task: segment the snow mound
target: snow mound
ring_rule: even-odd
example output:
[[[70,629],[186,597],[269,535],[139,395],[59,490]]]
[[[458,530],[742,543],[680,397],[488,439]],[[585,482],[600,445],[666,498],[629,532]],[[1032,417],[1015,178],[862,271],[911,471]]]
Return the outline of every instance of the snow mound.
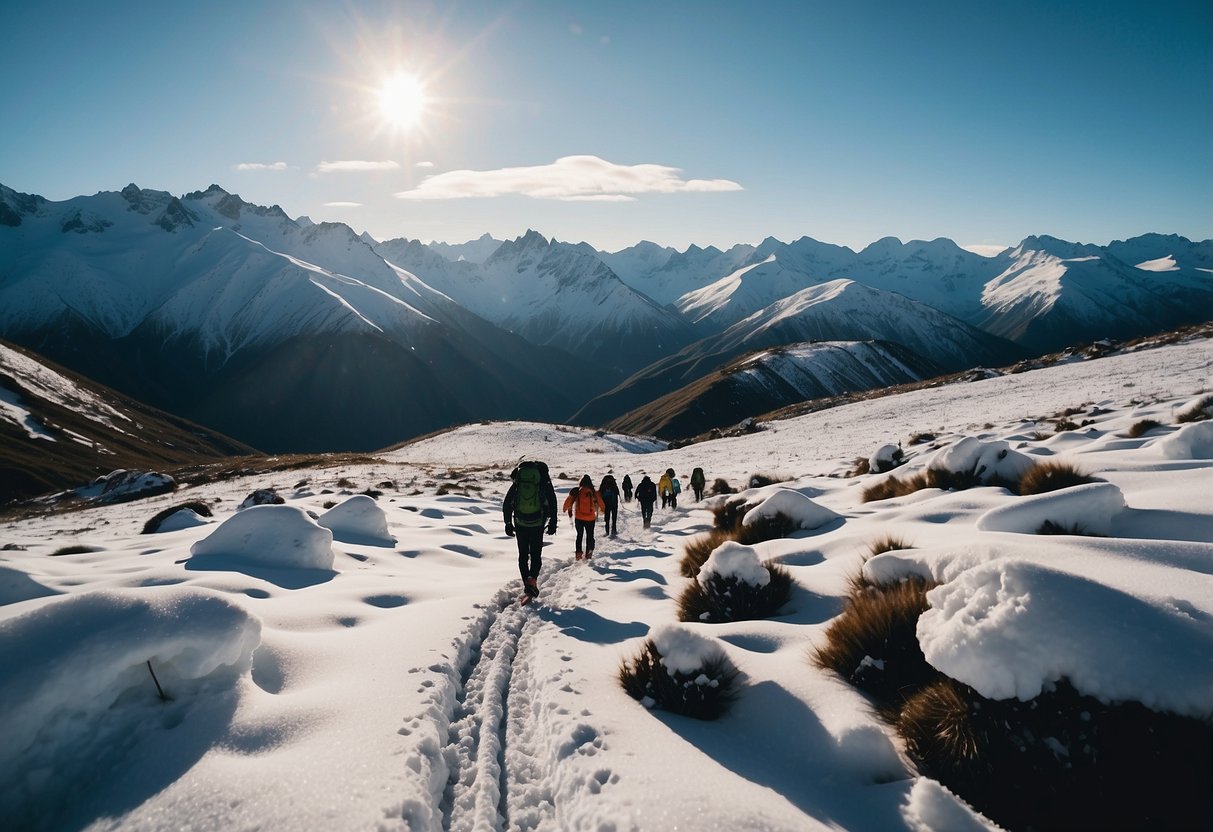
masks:
[[[792,519],[800,529],[815,529],[840,518],[838,514],[820,505],[798,491],[786,488],[779,488],[761,503],[744,515],[743,524],[750,525],[762,519],[782,514]]]
[[[1164,458],[1181,460],[1192,459],[1213,459],[1213,421],[1202,421],[1188,424],[1176,432],[1163,437],[1156,442],[1155,446]]]
[[[714,575],[724,579],[733,578],[738,582],[757,587],[764,587],[770,582],[770,574],[763,564],[754,548],[732,541],[727,541],[714,550],[699,572],[697,579],[701,584],[706,584]]]
[[[900,465],[904,460],[902,448],[895,444],[885,444],[878,448],[869,458],[869,470],[873,473],[882,473],[892,470]]]
[[[171,532],[210,524],[212,521],[200,515],[190,508],[183,508],[166,517],[159,525],[156,532]]]
[[[909,829],[915,832],[937,832],[942,829],[954,832],[989,832],[1000,828],[977,813],[956,797],[946,788],[936,781],[925,777],[920,777],[915,780],[901,813]]]
[[[260,641],[260,623],[234,603],[213,592],[182,587],[156,587],[130,591],[99,591],[52,599],[32,610],[0,620],[0,666],[5,668],[0,687],[0,809],[10,820],[26,811],[45,810],[50,790],[70,788],[72,769],[95,767],[124,743],[132,731],[164,729],[154,710],[162,705],[147,665],[150,660],[160,684],[178,702],[209,699],[217,689],[231,688],[249,668],[252,654]]]
[[[388,529],[386,514],[374,499],[366,495],[359,494],[353,496],[321,515],[317,523],[332,532],[334,539],[348,543],[370,545],[393,546],[395,541]]]
[[[1007,442],[1001,440],[982,441],[974,437],[964,437],[952,445],[942,450],[935,457],[931,467],[942,468],[956,474],[966,474],[974,476],[984,483],[990,483],[995,478],[1015,482],[1036,463],[1031,457],[1013,450]]]
[[[1176,608],[1163,608],[1098,582],[1023,561],[1010,560],[979,565],[927,594],[930,607],[919,619],[916,632],[926,660],[945,674],[967,684],[989,699],[1033,699],[1051,684],[1065,677],[1078,691],[1109,703],[1135,700],[1152,709],[1205,719],[1213,712],[1213,619],[1206,615],[1194,617]]]
[[[31,599],[59,594],[40,583],[25,573],[15,569],[0,565],[0,607]]]
[[[237,557],[266,566],[331,570],[335,559],[331,548],[333,532],[320,526],[300,508],[284,505],[259,505],[242,510],[222,523],[207,537],[193,544],[190,551],[193,559],[203,560],[214,557]]]
[[[1101,482],[1080,485],[1042,494],[1018,498],[1009,504],[992,509],[977,519],[978,530],[1036,534],[1042,525],[1049,522],[1063,529],[1077,528],[1081,532],[1105,536],[1110,535],[1113,521],[1127,506],[1121,489],[1112,483]]]
[[[653,629],[650,638],[662,658],[662,664],[672,676],[676,673],[690,675],[698,671],[711,661],[723,658],[723,651],[717,643],[687,628],[676,625],[663,625]]]

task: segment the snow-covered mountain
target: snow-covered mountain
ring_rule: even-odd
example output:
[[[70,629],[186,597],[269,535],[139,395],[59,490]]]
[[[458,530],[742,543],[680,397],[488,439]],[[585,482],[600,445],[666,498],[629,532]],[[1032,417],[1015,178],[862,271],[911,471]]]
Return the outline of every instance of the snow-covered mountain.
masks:
[[[941,370],[949,371],[982,365],[993,366],[1005,364],[1022,355],[1018,348],[921,303],[842,278],[805,288],[741,319],[718,334],[708,336],[633,375],[622,384],[590,401],[574,418],[581,424],[607,423],[666,394],[717,371],[742,353],[806,341],[885,341],[895,343]],[[833,392],[846,392],[840,384]]]
[[[464,261],[472,263],[483,263],[504,241],[495,239],[490,234],[486,233],[479,238],[460,244],[451,244],[440,242],[435,242],[428,244],[432,250],[453,261]]]
[[[368,450],[460,421],[546,412],[553,417],[571,410],[593,385],[575,374],[570,356],[536,346],[489,323],[406,272],[389,265],[345,225],[294,223],[280,209],[252,206],[216,187],[180,198],[131,186],[119,193],[107,192],[57,203],[0,191],[10,221],[0,228],[0,333],[155,405],[215,427],[266,450]],[[340,394],[316,397],[321,389]]]
[[[389,241],[376,248],[387,260],[408,269],[473,312],[537,344],[558,347],[582,360],[584,373],[596,373],[602,381],[613,381],[687,344],[692,338],[689,328],[681,318],[623,283],[589,246],[564,244],[547,239],[533,230],[519,238],[502,243],[483,264],[453,263],[414,241]]]
[[[875,341],[862,342],[846,341],[791,344],[751,353],[727,363],[724,367],[611,421],[606,427],[616,430],[674,440],[700,435],[712,429],[734,425],[743,419],[810,400],[892,386],[940,375],[939,366],[897,344]]]
[[[254,449],[208,429],[147,406],[11,344],[0,342],[0,503],[87,484],[100,475],[119,469],[152,469],[198,463],[230,456],[256,453]]]

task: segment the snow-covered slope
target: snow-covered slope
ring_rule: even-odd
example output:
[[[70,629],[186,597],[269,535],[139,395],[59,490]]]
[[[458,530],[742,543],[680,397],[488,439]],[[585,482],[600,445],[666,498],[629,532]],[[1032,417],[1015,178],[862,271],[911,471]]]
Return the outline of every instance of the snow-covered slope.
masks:
[[[635,409],[719,370],[742,353],[806,341],[890,341],[915,354],[928,365],[948,371],[982,365],[997,366],[1014,360],[1020,354],[1014,346],[952,318],[928,306],[893,293],[877,290],[853,281],[840,279],[805,288],[744,318],[718,334],[705,337],[676,354],[650,365],[613,389],[593,399],[574,416],[582,424],[606,424]],[[833,392],[844,392],[840,384]]]
[[[1102,708],[1125,699],[1175,714],[1208,713],[1213,639],[1213,516],[1208,499],[1213,444],[1187,441],[1185,459],[1169,455],[1186,430],[1170,420],[1207,381],[1212,354],[1208,340],[863,402],[766,425],[762,432],[674,449],[634,437],[535,423],[475,423],[395,450],[379,461],[257,473],[120,506],[0,522],[0,705],[0,806],[9,825],[21,829],[454,829],[605,830],[993,830],[999,828],[910,761],[903,743],[864,695],[808,659],[839,615],[854,576],[890,581],[919,574],[939,582],[916,636],[942,668],[999,699],[999,708],[1066,678]],[[501,504],[511,466],[523,452],[547,460],[562,494],[583,474],[704,471],[737,487],[760,471],[787,479],[743,496],[756,503],[790,495],[838,515],[830,524],[753,545],[758,562],[780,564],[792,578],[791,600],[771,618],[731,623],[678,622],[678,599],[691,584],[678,568],[684,546],[712,527],[712,515],[686,494],[644,529],[634,502],[621,505],[618,537],[601,539],[592,562],[573,561],[574,529],[563,519],[545,551],[538,606],[518,608],[517,544],[502,533]],[[1125,508],[1099,510],[1110,537],[1046,536],[982,528],[1023,508],[1070,523],[1099,502],[1070,488],[1041,503],[992,486],[955,493],[930,488],[909,496],[864,503],[860,492],[886,475],[842,478],[853,460],[928,429],[936,447],[905,445],[915,472],[966,442],[1005,441],[1018,455],[1078,465],[1121,492]],[[1212,764],[1207,746],[1120,757],[1127,785],[1095,801],[1003,777],[990,785],[1028,815],[1002,828],[1207,828],[1213,819],[1199,775]],[[659,628],[672,625],[708,643],[743,672],[737,701],[720,720],[704,722],[646,707],[620,690],[616,672]],[[392,539],[345,543],[313,520],[368,487],[383,492],[375,503]],[[187,498],[214,506],[212,521],[154,535],[138,534],[148,517]],[[1052,761],[1082,756],[1083,734],[1030,736],[1001,730]],[[287,504],[235,510],[251,489],[274,485]],[[1057,433],[1038,417],[1080,407],[1084,429]],[[893,536],[910,546],[869,559],[872,544]],[[1163,423],[1136,439],[1124,434],[1145,418]],[[1042,813],[1046,792],[1071,821]],[[1159,768],[1188,774],[1185,780],[1153,782]],[[88,549],[51,557],[70,543]]]
[[[697,436],[713,429],[735,425],[743,419],[801,402],[896,385],[940,375],[940,367],[905,348],[889,342],[824,342],[783,345],[737,358],[720,369],[611,421],[610,429],[674,440]]]

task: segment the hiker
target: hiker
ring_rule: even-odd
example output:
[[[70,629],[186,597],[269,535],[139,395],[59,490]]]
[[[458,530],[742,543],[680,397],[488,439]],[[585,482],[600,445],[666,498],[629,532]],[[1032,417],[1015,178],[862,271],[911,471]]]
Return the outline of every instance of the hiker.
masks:
[[[625,502],[629,502],[632,500],[633,488],[633,484],[630,475],[625,475],[622,481],[622,487],[624,499]]]
[[[548,535],[554,535],[557,528],[556,496],[546,463],[534,460],[521,460],[510,474],[512,482],[503,501],[503,514],[506,536],[516,537],[519,555],[519,570],[524,584],[526,597],[533,598],[538,594],[537,581],[541,566],[542,540],[545,529]]]
[[[644,528],[648,530],[650,526],[654,508],[657,498],[657,487],[647,475],[643,475],[641,482],[637,486],[635,492],[636,498],[640,506]]]
[[[570,518],[575,518],[575,525],[577,534],[575,555],[577,560],[589,559],[593,555],[594,545],[594,526],[600,509],[606,509],[602,498],[594,488],[590,476],[586,473],[581,479],[578,486],[572,489],[564,501],[563,508]],[[586,545],[584,551],[582,545],[584,534]]]
[[[608,537],[615,537],[617,533],[617,525],[619,490],[613,475],[609,473],[601,479],[598,491],[604,505],[604,531]]]
[[[675,475],[671,473],[671,487],[670,508],[677,508],[677,498],[681,491],[681,484],[679,478]]]
[[[694,494],[694,499],[697,502],[703,499],[706,482],[706,479],[702,467],[695,467],[690,478],[690,484]]]
[[[672,495],[672,485],[673,469],[667,469],[660,478],[657,484],[657,489],[661,499],[661,507],[664,509],[668,507],[670,499]]]

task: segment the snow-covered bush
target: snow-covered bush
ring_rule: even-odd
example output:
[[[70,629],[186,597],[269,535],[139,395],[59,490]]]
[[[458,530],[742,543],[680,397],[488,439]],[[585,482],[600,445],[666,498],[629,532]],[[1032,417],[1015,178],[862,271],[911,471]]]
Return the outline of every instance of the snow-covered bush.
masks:
[[[988,511],[979,518],[976,525],[979,530],[1035,534],[1047,523],[1056,528],[1100,536],[1110,536],[1113,522],[1127,507],[1122,491],[1115,484],[1105,482],[1097,482],[1031,496],[1023,497]]]
[[[882,709],[894,708],[910,691],[917,690],[938,678],[939,673],[928,664],[919,645],[916,630],[919,617],[927,608],[926,593],[936,585],[914,577],[888,584],[879,584],[861,578],[853,580],[843,612],[831,622],[825,633],[825,643],[814,650],[812,659],[820,667],[832,670],[870,696]]]
[[[190,501],[165,508],[156,514],[146,522],[141,533],[150,534],[162,531],[172,531],[206,523],[200,518],[208,518],[212,516],[212,510],[206,503],[199,501]],[[168,520],[179,512],[194,516],[177,518],[173,521]]]
[[[765,520],[781,516],[786,517],[794,529],[815,529],[839,519],[839,515],[815,502],[800,492],[785,488],[778,488],[763,501],[744,514],[741,519],[742,525],[748,527]]]
[[[256,489],[248,495],[237,508],[241,510],[255,506],[266,505],[280,505],[286,502],[273,488]]]
[[[691,538],[684,546],[682,558],[680,562],[680,572],[683,577],[695,578],[714,550],[724,542],[733,539],[732,533],[717,529],[712,529],[705,533]]]
[[[735,491],[725,479],[717,477],[709,488],[706,493],[710,496],[735,493]]]
[[[1086,474],[1070,463],[1058,460],[1039,461],[1024,472],[1019,481],[1018,493],[1022,495],[1034,495],[1085,484],[1100,482],[1100,479]]]
[[[209,536],[191,545],[191,560],[201,563],[233,557],[264,566],[331,570],[333,565],[332,532],[320,526],[300,508],[283,505],[260,505],[241,510],[223,522]]]
[[[773,616],[790,598],[792,580],[787,570],[777,565],[762,562],[754,548],[727,540],[713,551],[695,578],[683,592],[678,601],[679,617],[682,621],[712,623],[759,619]]]
[[[1157,441],[1155,446],[1164,458],[1181,460],[1194,459],[1213,459],[1213,421],[1204,421],[1188,424],[1179,430]]]
[[[1162,425],[1159,421],[1152,419],[1144,419],[1135,423],[1126,431],[1125,436],[1129,438],[1139,438],[1154,429]]]
[[[384,546],[392,546],[396,543],[389,531],[385,512],[372,497],[360,493],[351,497],[330,509],[319,518],[318,524],[332,532],[334,539],[348,543]]]
[[[931,467],[945,471],[964,479],[972,479],[983,485],[1000,485],[1013,489],[1024,473],[1036,463],[1033,458],[1013,450],[1007,442],[1001,440],[983,441],[973,437],[965,437],[938,453]]]
[[[619,679],[625,691],[648,708],[658,708],[704,720],[716,719],[726,711],[738,694],[740,674],[717,643],[683,627],[667,625],[654,629],[635,659],[623,663],[619,671]]]

